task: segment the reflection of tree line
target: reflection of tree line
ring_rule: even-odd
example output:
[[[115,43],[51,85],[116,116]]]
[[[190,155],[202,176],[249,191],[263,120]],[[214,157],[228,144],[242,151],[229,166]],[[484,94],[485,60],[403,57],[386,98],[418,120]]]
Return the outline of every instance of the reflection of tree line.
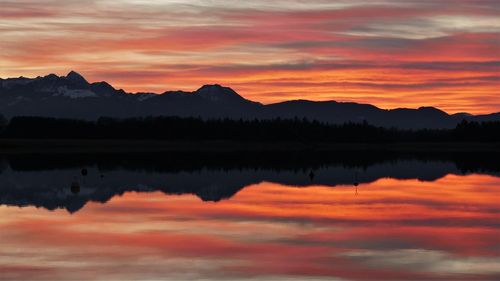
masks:
[[[90,121],[36,117],[14,117],[8,123],[4,118],[0,123],[1,138],[56,139],[150,139],[173,140],[219,140],[242,141],[297,141],[301,142],[316,141],[340,142],[467,142],[500,141],[500,122],[485,122],[481,123],[464,121],[460,123],[453,129],[440,130],[436,129],[409,130],[391,129],[372,126],[366,122],[337,125],[302,119],[242,120],[221,119],[217,120],[204,120],[195,118],[161,117],[134,118],[124,119],[101,118],[96,121]]]
[[[264,181],[293,186],[325,185],[326,186],[349,185],[353,187],[353,194],[357,194],[359,184],[372,182],[380,178],[413,179],[432,181],[451,173],[480,172],[496,175],[500,173],[499,156],[489,154],[409,155],[385,154],[379,152],[367,153],[339,153],[334,154],[312,153],[278,155],[241,154],[193,154],[119,155],[52,155],[45,157],[38,155],[11,155],[1,161],[4,171],[0,176],[0,204],[23,206],[30,205],[51,209],[65,208],[72,212],[80,209],[89,201],[106,202],[112,197],[128,191],[159,191],[168,194],[193,194],[205,201],[217,201],[231,197],[244,187]],[[31,172],[28,177],[24,176],[27,171]],[[254,159],[250,164],[244,161]]]
[[[247,169],[251,170],[292,171],[296,173],[305,173],[312,172],[314,178],[314,170],[324,167],[338,165],[349,168],[358,168],[363,170],[374,165],[384,163],[397,163],[398,161],[413,160],[425,162],[453,162],[462,173],[483,172],[500,172],[500,152],[427,152],[423,151],[405,152],[371,150],[363,151],[323,151],[307,150],[305,151],[241,151],[233,152],[227,151],[217,152],[204,151],[174,152],[106,153],[83,153],[33,154],[18,154],[0,155],[0,172],[8,166],[17,171],[55,170],[60,169],[79,168],[87,166],[96,166],[99,170],[106,171],[119,169],[123,170],[153,172],[169,172],[196,171],[204,169],[229,171]]]

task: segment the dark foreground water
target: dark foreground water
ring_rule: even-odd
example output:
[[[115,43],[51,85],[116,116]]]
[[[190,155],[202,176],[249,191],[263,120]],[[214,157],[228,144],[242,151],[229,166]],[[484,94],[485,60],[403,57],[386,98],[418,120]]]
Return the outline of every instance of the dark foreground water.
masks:
[[[354,156],[314,160],[298,157],[293,160],[279,161],[263,158],[249,164],[236,156],[217,160],[207,156],[182,159],[182,155],[130,157],[72,156],[42,156],[3,157],[0,168],[0,280],[500,280],[500,171],[496,158],[446,157],[381,157]]]

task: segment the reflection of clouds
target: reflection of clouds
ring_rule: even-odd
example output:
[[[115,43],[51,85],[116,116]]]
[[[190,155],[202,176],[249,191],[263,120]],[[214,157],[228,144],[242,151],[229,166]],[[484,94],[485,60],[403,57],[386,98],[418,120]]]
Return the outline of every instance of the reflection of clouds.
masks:
[[[344,256],[370,266],[395,269],[402,269],[412,271],[437,273],[460,274],[500,274],[500,257],[486,257],[456,256],[446,252],[433,250],[421,249],[400,249],[396,250],[385,251],[381,250],[355,251],[342,254]]]
[[[299,281],[303,280],[314,281],[341,281],[349,279],[330,277],[319,277],[303,275],[286,276],[278,273],[260,273],[259,269],[266,270],[266,266],[253,265],[250,261],[233,257],[207,257],[201,256],[179,257],[171,254],[166,251],[164,253],[148,252],[138,248],[122,246],[104,247],[87,247],[83,248],[75,247],[55,249],[43,249],[44,255],[39,254],[40,248],[20,247],[16,245],[4,247],[0,251],[0,280],[54,280],[60,278],[66,280],[214,280],[248,280]],[[237,267],[250,268],[253,272],[230,270]]]
[[[37,249],[8,249],[7,255],[0,253],[0,280],[58,280],[64,271],[63,280],[211,280],[238,279],[239,275],[231,274],[232,278],[224,277],[224,268],[239,264],[238,260],[233,259],[198,257],[178,257],[166,255],[157,255],[149,253],[135,252],[132,256],[121,252],[125,249],[133,252],[133,248],[114,247],[110,248],[71,249],[57,250],[44,249],[44,256],[40,255]],[[12,251],[17,251],[18,257],[11,257]],[[114,254],[110,256],[103,255],[107,252]]]
[[[499,274],[498,239],[500,226],[494,222],[499,209],[495,206],[499,192],[500,178],[477,175],[461,176],[449,175],[435,182],[384,179],[368,184],[361,184],[359,194],[355,196],[351,186],[296,188],[266,182],[245,188],[230,199],[214,203],[201,201],[193,195],[169,196],[159,192],[151,193],[134,192],[114,197],[105,204],[90,202],[87,207],[72,215],[63,210],[48,211],[31,207],[23,208],[0,206],[0,279],[132,280],[142,279],[181,280],[388,280],[435,280],[449,276],[468,279],[472,273],[491,281]]]

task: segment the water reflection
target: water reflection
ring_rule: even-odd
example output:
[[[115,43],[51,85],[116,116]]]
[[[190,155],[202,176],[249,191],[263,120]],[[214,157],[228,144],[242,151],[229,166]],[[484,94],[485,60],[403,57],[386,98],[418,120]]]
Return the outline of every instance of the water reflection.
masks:
[[[44,167],[26,159],[6,160],[0,178],[0,280],[47,280],[139,280],[467,280],[498,280],[500,276],[500,179],[494,165],[482,160],[468,163],[449,160],[403,158],[358,164],[337,162],[303,167],[277,166],[222,167],[217,165],[175,168],[163,166],[141,168],[137,163],[85,161],[75,160],[66,165],[65,161],[55,160]]]

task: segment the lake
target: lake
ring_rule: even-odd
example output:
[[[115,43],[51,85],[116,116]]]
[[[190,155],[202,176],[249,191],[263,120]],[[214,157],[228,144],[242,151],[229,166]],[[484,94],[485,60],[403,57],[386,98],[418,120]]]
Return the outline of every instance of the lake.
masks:
[[[151,155],[133,156],[13,155],[0,159],[0,280],[500,280],[500,169],[497,156],[425,155],[372,156],[365,154],[359,155],[342,155],[308,158],[294,155],[284,161],[258,156],[250,163],[242,156]]]

